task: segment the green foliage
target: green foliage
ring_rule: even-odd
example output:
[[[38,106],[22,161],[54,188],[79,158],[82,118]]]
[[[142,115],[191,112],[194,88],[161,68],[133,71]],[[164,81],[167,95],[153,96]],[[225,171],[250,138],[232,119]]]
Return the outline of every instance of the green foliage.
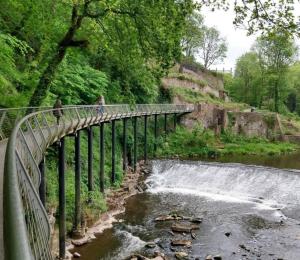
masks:
[[[196,12],[193,12],[186,20],[184,34],[182,39],[182,43],[181,43],[183,51],[185,55],[185,57],[191,58],[195,57],[195,54],[197,54],[200,45],[203,37],[203,31],[202,29],[204,25],[203,24],[203,17],[200,13]]]
[[[6,34],[0,32],[0,47],[1,45],[0,54],[0,93],[5,93],[5,99],[3,98],[1,99],[0,106],[5,107],[14,106],[14,103],[22,103],[24,97],[21,96],[17,88],[20,83],[22,79],[22,74],[16,63],[18,59],[23,59],[28,53],[32,51],[28,45],[24,42],[13,36]]]
[[[284,113],[288,113],[288,106],[292,111],[296,111],[297,105],[296,85],[292,75],[293,73],[289,68],[293,64],[297,50],[293,39],[288,35],[276,30],[264,36],[259,37],[253,47],[253,51],[247,53],[241,56],[237,61],[234,80],[225,81],[225,87],[236,101],[240,102],[244,102],[256,107],[266,109],[277,112]]]
[[[87,60],[82,55],[70,53],[66,59],[62,63],[57,74],[56,78],[52,84],[51,93],[61,96],[63,104],[94,104],[97,98],[101,95],[107,96],[108,89],[109,85],[109,81],[105,73],[102,72],[93,68],[89,65]],[[117,95],[118,91],[115,91],[114,94]]]
[[[215,137],[212,130],[203,129],[201,126],[197,126],[191,130],[186,128],[179,128],[173,133],[168,136],[161,149],[159,149],[159,156],[164,157],[174,157],[174,156],[183,158],[204,157],[211,157],[220,156],[228,154],[235,154],[250,155],[248,154],[264,155],[268,154],[270,155],[294,152],[294,151],[300,148],[296,145],[288,143],[272,142],[264,138],[252,137],[247,137],[240,135],[236,135],[228,131],[223,132],[220,137]]]

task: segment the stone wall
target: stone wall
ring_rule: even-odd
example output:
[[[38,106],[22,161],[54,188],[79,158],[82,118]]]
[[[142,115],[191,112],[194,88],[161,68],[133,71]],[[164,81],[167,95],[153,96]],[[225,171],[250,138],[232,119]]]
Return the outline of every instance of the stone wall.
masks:
[[[279,116],[275,113],[242,112],[238,111],[228,111],[220,106],[208,103],[201,103],[195,105],[196,111],[183,117],[181,121],[183,125],[189,128],[192,128],[199,123],[205,128],[214,130],[216,134],[220,134],[222,129],[226,129],[236,134],[244,135],[250,137],[264,137],[273,140],[287,140],[283,134],[282,128]],[[177,98],[174,102],[179,104],[181,101]],[[300,138],[292,137],[300,142]]]
[[[275,140],[283,139],[283,134],[281,125],[280,120],[277,114],[273,113],[269,113],[247,112],[228,112],[228,126],[234,133],[252,137],[258,136],[259,137],[264,137],[270,139],[277,139]]]
[[[192,113],[185,116],[182,120],[183,125],[187,127],[191,128],[197,124],[199,123],[205,128],[214,129],[217,127],[215,126],[220,126],[220,129],[226,127],[228,123],[228,119],[226,110],[216,105],[208,103],[200,103],[195,105],[196,110]],[[179,99],[175,101],[179,102]]]
[[[284,135],[284,139],[289,142],[293,143],[300,144],[300,135]]]

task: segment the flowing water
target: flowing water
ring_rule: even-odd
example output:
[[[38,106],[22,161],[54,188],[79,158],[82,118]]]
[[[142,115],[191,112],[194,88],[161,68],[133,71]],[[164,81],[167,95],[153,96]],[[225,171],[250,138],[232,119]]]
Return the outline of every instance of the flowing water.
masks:
[[[119,215],[120,223],[115,224],[113,228],[106,231],[90,244],[76,249],[82,255],[82,259],[109,259],[122,260],[134,252],[151,255],[155,251],[164,252],[170,259],[174,259],[174,248],[169,245],[172,239],[189,239],[193,241],[192,248],[183,250],[189,253],[189,259],[203,259],[210,254],[214,255],[219,254],[225,259],[279,259],[296,260],[300,259],[300,171],[270,168],[266,166],[256,166],[233,163],[164,160],[152,162],[152,173],[145,181],[148,187],[147,193],[135,195],[126,202],[126,213]],[[191,239],[191,234],[174,234],[169,233],[172,222],[154,222],[155,218],[161,215],[169,214],[170,212],[193,217],[202,217],[203,221],[199,230],[195,231],[196,239]],[[300,168],[299,162],[300,154],[287,157],[283,160],[269,157],[243,161],[238,158],[223,158],[227,162],[232,160],[250,164],[256,163],[284,168]],[[145,244],[150,241],[156,242],[156,249],[146,249]]]

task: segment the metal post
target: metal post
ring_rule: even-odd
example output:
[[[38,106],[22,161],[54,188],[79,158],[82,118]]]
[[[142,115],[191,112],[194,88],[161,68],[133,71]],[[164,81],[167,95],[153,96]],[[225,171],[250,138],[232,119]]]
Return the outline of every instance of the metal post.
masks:
[[[39,165],[39,168],[41,176],[41,180],[39,188],[39,191],[40,199],[45,208],[46,198],[46,189],[45,172],[45,157],[43,157],[42,160]]]
[[[123,171],[126,172],[127,166],[127,120],[125,117],[123,120]]]
[[[164,114],[164,127],[165,137],[166,139],[167,131],[167,114]]]
[[[174,117],[174,131],[176,131],[177,121],[177,115],[175,112]]]
[[[112,155],[111,159],[112,157],[111,175],[111,183],[114,184],[116,176],[115,175],[115,143],[116,139],[115,130],[115,122],[117,121],[113,120],[112,123],[112,147],[111,149]]]
[[[64,137],[60,139],[59,146],[59,165],[58,169],[59,173],[59,254],[60,258],[65,258],[65,239],[66,235],[65,212],[65,142]]]
[[[88,133],[88,189],[89,191],[93,191],[93,134],[92,127],[90,127],[87,129]]]
[[[80,168],[81,163],[80,144],[80,131],[78,131],[75,135],[75,207],[74,226],[74,230],[77,231],[80,229],[81,217],[81,213],[80,192],[81,172],[81,166]]]
[[[156,155],[157,149],[157,141],[158,133],[158,129],[157,124],[158,126],[157,122],[158,124],[158,116],[156,113],[154,116],[154,140],[155,138],[154,143],[154,155]]]
[[[134,171],[136,171],[137,163],[137,117],[134,117],[133,119],[134,135],[134,156],[133,161],[134,167]]]
[[[103,194],[104,192],[104,169],[105,153],[104,148],[105,150],[104,143],[104,128],[105,124],[103,123],[104,122],[100,123],[100,190]]]
[[[144,161],[147,161],[147,122],[148,124],[147,120],[148,116],[146,114],[144,117]]]

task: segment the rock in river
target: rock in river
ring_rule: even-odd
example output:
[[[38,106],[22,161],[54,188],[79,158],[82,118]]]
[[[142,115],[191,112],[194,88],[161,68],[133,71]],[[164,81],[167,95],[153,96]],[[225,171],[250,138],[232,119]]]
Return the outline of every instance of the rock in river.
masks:
[[[176,252],[175,255],[176,259],[183,260],[187,259],[188,255],[186,252]]]
[[[174,223],[171,228],[173,232],[187,232],[189,233],[193,230],[199,229],[199,226],[198,225],[182,224]]]
[[[172,246],[182,246],[191,247],[192,243],[192,241],[188,240],[173,240],[171,243]]]

